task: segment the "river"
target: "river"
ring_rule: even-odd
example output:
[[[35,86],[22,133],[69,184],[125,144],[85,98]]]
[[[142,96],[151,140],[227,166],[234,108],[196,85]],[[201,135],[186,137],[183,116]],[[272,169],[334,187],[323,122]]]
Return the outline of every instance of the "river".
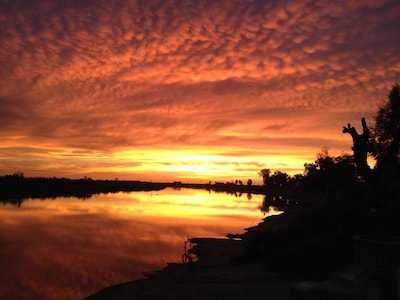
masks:
[[[180,262],[184,249],[184,242],[188,237],[223,237],[228,233],[244,233],[244,228],[257,225],[265,216],[258,208],[262,200],[262,195],[231,195],[193,189],[167,189],[158,191],[99,194],[83,199],[74,197],[49,199],[26,199],[19,206],[8,203],[0,204],[0,299],[79,299],[94,293],[107,286],[143,278],[143,272],[155,271],[164,267],[167,262]]]

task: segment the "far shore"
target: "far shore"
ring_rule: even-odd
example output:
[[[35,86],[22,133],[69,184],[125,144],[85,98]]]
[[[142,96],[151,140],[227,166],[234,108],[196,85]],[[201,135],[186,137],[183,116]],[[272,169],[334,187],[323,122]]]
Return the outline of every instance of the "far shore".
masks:
[[[161,190],[167,188],[173,188],[178,189],[182,188],[201,189],[217,192],[224,192],[230,194],[265,194],[265,187],[258,185],[245,185],[240,182],[225,182],[227,183],[217,182],[204,184],[188,183],[183,183],[179,181],[171,182],[154,182],[130,180],[94,180],[90,178],[77,179],[59,178],[24,177],[20,174],[0,176],[0,190],[2,191],[0,198],[0,202],[17,202],[29,198],[42,198],[67,197],[90,198],[92,194],[105,193],[143,191]]]

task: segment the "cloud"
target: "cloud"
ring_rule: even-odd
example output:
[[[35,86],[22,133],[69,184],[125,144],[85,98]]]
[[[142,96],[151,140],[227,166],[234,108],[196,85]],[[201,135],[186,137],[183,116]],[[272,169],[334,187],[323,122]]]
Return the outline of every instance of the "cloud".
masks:
[[[0,51],[0,96],[1,136],[5,147],[37,144],[49,147],[106,151],[134,147],[178,147],[183,144],[226,144],[226,132],[248,134],[256,138],[264,135],[266,128],[274,129],[293,141],[288,147],[305,137],[329,135],[342,125],[329,121],[341,114],[358,112],[370,118],[400,74],[400,64],[398,60],[399,41],[392,37],[399,36],[398,3],[394,1],[341,1],[333,3],[325,0],[294,1],[202,1],[198,2],[154,1],[131,2],[119,1],[76,2],[26,1],[18,0],[2,4],[0,39],[3,46]],[[292,124],[296,119],[299,126],[273,127],[281,124]],[[337,135],[329,142],[334,148],[338,144]],[[317,147],[320,140],[316,139],[308,144]],[[237,144],[237,147],[251,147],[255,144]],[[256,111],[276,112],[263,116]],[[246,140],[230,139],[239,143]]]

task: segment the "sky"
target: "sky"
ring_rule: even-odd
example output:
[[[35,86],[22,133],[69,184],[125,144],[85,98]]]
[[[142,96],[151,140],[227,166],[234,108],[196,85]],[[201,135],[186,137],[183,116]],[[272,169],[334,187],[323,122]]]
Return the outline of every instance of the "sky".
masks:
[[[0,0],[0,162],[0,175],[22,172],[27,176],[109,179],[197,182],[243,180],[260,180],[258,172],[263,168],[295,174],[304,172],[304,163],[313,162],[323,146],[333,155],[351,153],[352,139],[341,130],[349,122],[360,130],[363,116],[371,126],[376,109],[384,103],[391,88],[400,79],[400,2],[396,0],[306,0],[302,1],[248,0],[147,1],[103,0],[48,0]]]

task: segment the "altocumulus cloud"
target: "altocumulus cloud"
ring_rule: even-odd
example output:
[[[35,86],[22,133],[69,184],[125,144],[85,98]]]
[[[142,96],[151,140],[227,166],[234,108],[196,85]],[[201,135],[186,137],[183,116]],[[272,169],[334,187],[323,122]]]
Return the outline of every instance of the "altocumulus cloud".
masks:
[[[249,148],[262,150],[273,144],[274,150],[297,148],[310,151],[311,158],[319,147],[326,146],[343,150],[349,143],[340,136],[340,127],[349,121],[356,122],[362,114],[370,118],[393,83],[399,79],[400,23],[400,4],[396,0],[368,1],[335,1],[321,0],[299,1],[120,1],[17,1],[3,1],[0,5],[0,75],[0,124],[1,147],[26,147],[76,149],[108,153],[116,150],[146,147],[176,148],[182,145],[216,147]]]

